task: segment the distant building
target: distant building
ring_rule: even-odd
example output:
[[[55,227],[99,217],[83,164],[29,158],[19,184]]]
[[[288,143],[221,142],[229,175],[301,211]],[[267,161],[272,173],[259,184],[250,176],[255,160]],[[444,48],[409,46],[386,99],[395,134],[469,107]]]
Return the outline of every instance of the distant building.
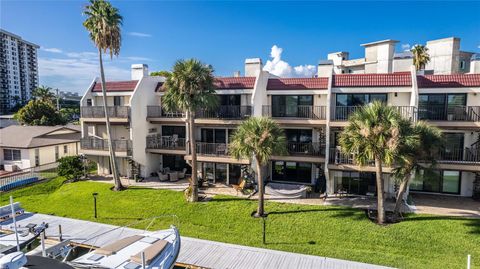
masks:
[[[73,155],[77,155],[79,150],[79,143],[81,135],[80,130],[77,126],[70,125],[66,126],[17,126],[13,125],[0,130],[0,170],[11,171],[33,167],[56,162],[61,157]]]
[[[12,125],[18,125],[18,121],[14,119],[14,115],[0,115],[0,129],[5,128]]]
[[[0,30],[0,114],[4,114],[9,113],[12,108],[17,104],[27,102],[31,97],[32,92],[38,85],[38,72],[37,53],[38,45],[24,40],[19,36],[1,29]]]

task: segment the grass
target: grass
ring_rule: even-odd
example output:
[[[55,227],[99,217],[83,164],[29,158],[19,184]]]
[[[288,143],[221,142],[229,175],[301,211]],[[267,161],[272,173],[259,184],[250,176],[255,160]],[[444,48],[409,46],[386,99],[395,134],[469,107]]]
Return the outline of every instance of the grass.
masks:
[[[7,203],[10,194],[29,211],[94,221],[92,193],[98,191],[98,222],[120,225],[126,225],[141,219],[166,214],[175,214],[179,217],[181,234],[186,236],[251,246],[337,258],[404,268],[464,268],[467,254],[472,254],[473,265],[480,266],[480,219],[475,219],[446,217],[425,215],[411,215],[403,222],[387,226],[378,226],[367,219],[363,211],[342,207],[298,205],[267,202],[266,209],[270,214],[267,221],[267,245],[262,245],[262,220],[250,218],[250,213],[256,209],[256,202],[227,196],[217,196],[211,202],[193,203],[186,203],[182,193],[173,191],[133,188],[120,192],[111,192],[109,183],[83,182],[64,184],[61,177],[47,182],[23,188],[0,196],[0,205]],[[155,224],[155,228],[166,228],[172,219],[164,219]]]

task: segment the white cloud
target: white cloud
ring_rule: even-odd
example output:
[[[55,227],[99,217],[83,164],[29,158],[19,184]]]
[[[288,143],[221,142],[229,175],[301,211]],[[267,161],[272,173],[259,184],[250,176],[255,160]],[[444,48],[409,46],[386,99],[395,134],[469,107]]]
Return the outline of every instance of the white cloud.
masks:
[[[406,44],[402,44],[401,47],[403,51],[407,51],[411,49],[411,45],[407,43]]]
[[[129,56],[125,57],[119,57],[130,61],[154,61],[150,58],[145,57],[133,56]]]
[[[287,62],[282,60],[281,56],[284,50],[276,45],[274,45],[271,49],[270,57],[273,59],[267,61],[263,69],[264,70],[269,72],[274,75],[281,77],[313,77],[316,72],[316,66],[312,65],[301,65],[293,67]]]
[[[152,37],[152,35],[150,34],[138,32],[128,32],[127,34],[131,36],[140,37]]]
[[[71,58],[75,58],[88,59],[96,58],[98,57],[98,53],[94,52],[69,52],[65,53],[66,56]]]
[[[43,51],[53,53],[62,53],[64,52],[60,49],[56,48],[49,48],[41,47],[40,49]]]

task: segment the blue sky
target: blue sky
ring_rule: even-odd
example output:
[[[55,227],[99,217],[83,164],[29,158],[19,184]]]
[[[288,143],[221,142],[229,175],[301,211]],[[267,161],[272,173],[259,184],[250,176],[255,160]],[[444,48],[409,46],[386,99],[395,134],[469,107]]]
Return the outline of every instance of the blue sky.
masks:
[[[480,13],[480,2],[303,2],[213,2],[112,1],[124,17],[122,50],[120,57],[107,62],[107,80],[129,79],[129,66],[134,63],[147,63],[151,70],[168,70],[177,59],[195,57],[214,66],[217,75],[227,76],[238,70],[243,71],[244,58],[261,57],[264,63],[269,59],[273,45],[283,49],[274,51],[289,67],[314,65],[331,51],[349,51],[352,58],[363,57],[363,49],[359,44],[388,38],[399,40],[397,51],[402,51],[402,47],[434,39],[454,36],[461,37],[461,50],[480,52],[480,21],[476,15]],[[21,36],[25,39],[40,45],[39,58],[40,83],[65,90],[83,92],[93,78],[98,75],[95,49],[82,25],[83,20],[82,9],[86,1],[67,0],[61,1],[10,1],[0,0],[0,27]]]

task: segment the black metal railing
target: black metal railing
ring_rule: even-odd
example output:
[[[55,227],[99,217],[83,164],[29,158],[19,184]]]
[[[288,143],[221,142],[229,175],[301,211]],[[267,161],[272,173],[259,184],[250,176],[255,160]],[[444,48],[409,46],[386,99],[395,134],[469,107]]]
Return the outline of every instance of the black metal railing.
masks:
[[[480,121],[480,106],[455,106],[433,105],[420,105],[418,109],[418,117],[420,120],[441,121],[471,121],[476,122]]]
[[[240,119],[247,118],[252,116],[252,106],[220,106],[214,109],[204,109],[197,111],[196,116],[198,118],[211,118],[232,119]]]
[[[224,143],[212,143],[200,142],[196,142],[196,151],[198,155],[217,156],[228,156],[228,145]]]
[[[353,154],[345,153],[340,150],[336,148],[330,148],[329,153],[329,163],[332,164],[352,164],[356,163],[354,161]]]
[[[440,151],[437,158],[438,162],[445,163],[476,163],[480,162],[480,149],[476,147],[468,147],[464,148],[447,148]]]
[[[361,108],[363,107],[361,106],[336,106],[335,108],[334,106],[331,115],[331,120],[340,121],[347,121],[350,116],[356,111]],[[408,120],[415,121],[417,120],[417,111],[416,107],[412,106],[391,106],[394,108],[401,114],[401,116]]]
[[[81,149],[90,150],[97,150],[108,151],[109,149],[108,139],[102,139],[93,137],[90,137],[86,138],[81,138],[80,143],[80,145]],[[123,152],[130,152],[132,147],[131,144],[131,140],[123,139],[121,140],[112,140],[112,143],[114,151]]]
[[[182,112],[178,111],[167,111],[160,106],[147,106],[147,117],[150,118],[182,118],[186,115]]]
[[[105,113],[104,108],[103,106],[84,106],[86,107],[81,107],[81,117],[84,118],[103,118],[105,117]],[[128,118],[130,115],[130,107],[124,106],[108,106],[107,108],[107,112],[110,118]]]
[[[290,155],[309,156],[325,156],[325,147],[319,142],[311,142],[307,143],[303,142],[287,142],[287,150]]]
[[[291,106],[293,107],[281,106],[276,107],[268,106],[262,106],[262,115],[267,117],[278,118],[292,118],[309,119],[326,120],[326,106]]]
[[[180,138],[177,136],[163,136],[159,134],[155,134],[151,135],[146,136],[146,148],[149,149],[163,149],[182,150],[186,150],[186,139],[184,138]]]

